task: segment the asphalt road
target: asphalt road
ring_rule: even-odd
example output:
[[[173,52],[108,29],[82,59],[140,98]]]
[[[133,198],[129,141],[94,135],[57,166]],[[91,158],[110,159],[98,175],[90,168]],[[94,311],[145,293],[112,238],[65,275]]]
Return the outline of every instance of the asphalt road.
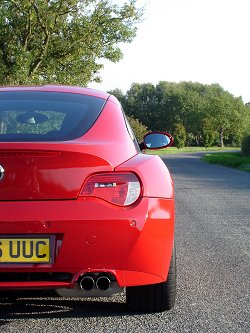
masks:
[[[185,154],[166,157],[166,162],[173,175],[175,183],[177,215],[176,226],[176,241],[178,265],[178,295],[175,309],[168,312],[147,315],[143,314],[129,313],[125,308],[123,295],[113,300],[105,299],[87,300],[83,301],[58,298],[49,294],[39,295],[30,293],[29,297],[24,298],[17,294],[7,300],[0,294],[0,333],[11,332],[87,332],[109,333],[114,332],[155,332],[182,333],[186,332],[199,333],[250,333],[250,302],[249,298],[250,284],[250,248],[249,244],[250,222],[250,174],[227,168],[206,164],[199,159],[200,154]]]

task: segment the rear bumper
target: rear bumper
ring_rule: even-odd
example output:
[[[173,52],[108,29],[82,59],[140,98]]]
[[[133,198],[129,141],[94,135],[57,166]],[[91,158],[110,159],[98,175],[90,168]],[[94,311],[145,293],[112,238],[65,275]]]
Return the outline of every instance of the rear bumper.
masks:
[[[98,199],[86,199],[82,198],[77,200],[65,201],[5,202],[0,203],[0,237],[12,236],[29,237],[46,235],[54,237],[52,262],[48,264],[25,264],[19,263],[13,264],[1,263],[0,256],[0,289],[25,288],[74,288],[80,275],[90,272],[105,272],[112,273],[120,287],[158,283],[166,281],[171,256],[174,233],[174,199],[143,198],[138,204],[126,208],[116,207]],[[68,281],[26,280],[18,281],[18,273],[56,273],[65,272],[71,274],[72,278]],[[16,281],[5,281],[1,277],[1,273],[16,273]]]

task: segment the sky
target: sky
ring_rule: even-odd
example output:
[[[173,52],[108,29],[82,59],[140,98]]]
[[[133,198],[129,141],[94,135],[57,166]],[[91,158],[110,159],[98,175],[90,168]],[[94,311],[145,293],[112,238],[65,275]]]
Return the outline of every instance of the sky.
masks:
[[[160,81],[178,82],[183,81],[199,82],[205,84],[219,83],[224,89],[236,96],[242,96],[244,102],[250,102],[250,0],[139,0],[138,4],[146,5],[143,22],[139,24],[136,38],[129,44],[120,45],[124,55],[120,63],[104,62],[104,69],[99,72],[103,83],[90,83],[89,87],[106,91],[118,88],[125,93],[130,87],[133,82],[140,83],[151,83],[156,84]]]

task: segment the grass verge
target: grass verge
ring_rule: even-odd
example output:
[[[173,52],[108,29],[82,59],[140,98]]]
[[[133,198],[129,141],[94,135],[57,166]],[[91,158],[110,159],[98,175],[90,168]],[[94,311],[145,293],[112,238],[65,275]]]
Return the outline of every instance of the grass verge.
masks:
[[[210,153],[203,156],[202,159],[203,160],[209,163],[218,164],[225,166],[240,169],[238,170],[250,172],[250,157],[246,156],[243,156],[241,153],[237,152],[223,152],[219,153]]]
[[[216,147],[211,147],[207,148],[203,147],[186,147],[179,149],[175,147],[168,147],[168,148],[157,150],[147,150],[144,152],[151,154],[160,155],[174,154],[194,152],[205,152],[216,151],[220,151],[231,150],[229,151],[236,150],[240,150],[240,148],[239,147],[235,148],[229,147],[224,148]]]

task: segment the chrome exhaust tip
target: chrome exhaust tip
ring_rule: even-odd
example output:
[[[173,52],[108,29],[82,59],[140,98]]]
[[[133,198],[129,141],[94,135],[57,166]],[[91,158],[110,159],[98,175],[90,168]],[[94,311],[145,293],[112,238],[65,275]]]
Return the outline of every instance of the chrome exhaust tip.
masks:
[[[79,284],[80,288],[86,291],[89,291],[93,289],[95,285],[95,281],[93,277],[89,275],[86,275],[84,276],[80,279]]]
[[[111,280],[106,276],[101,276],[97,278],[96,283],[96,287],[101,290],[104,291],[109,289],[111,285]]]

